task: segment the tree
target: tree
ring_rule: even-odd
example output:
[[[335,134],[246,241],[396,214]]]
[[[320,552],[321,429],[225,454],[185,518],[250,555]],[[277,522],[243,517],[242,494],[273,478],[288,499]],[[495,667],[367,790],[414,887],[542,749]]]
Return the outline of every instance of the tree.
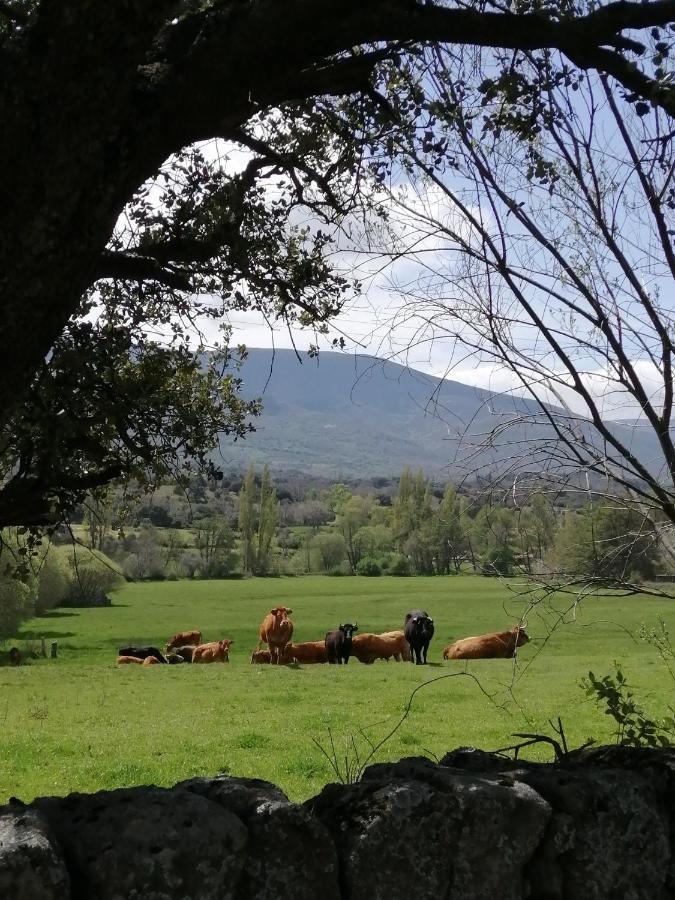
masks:
[[[347,557],[347,545],[342,535],[335,532],[323,532],[315,535],[311,540],[311,546],[318,558],[319,567],[325,574],[329,574],[335,571],[344,561]]]
[[[585,507],[581,512],[568,512],[555,542],[555,561],[560,571],[577,581],[624,582],[633,582],[652,577],[659,554],[659,543],[657,533],[648,518],[641,517],[632,506],[613,503]]]
[[[356,567],[364,552],[364,547],[358,536],[363,527],[368,523],[375,503],[371,497],[363,497],[356,495],[343,502],[340,507],[340,512],[336,518],[336,526],[345,541],[347,556],[352,573],[356,573]]]
[[[214,517],[199,520],[195,527],[195,544],[201,559],[201,575],[205,578],[221,578],[230,575],[236,567],[238,558],[235,549],[235,536],[225,520]]]
[[[180,0],[170,3],[85,4],[81,1],[11,0],[0,5],[0,119],[3,124],[0,167],[13,178],[2,195],[3,237],[0,248],[1,453],[0,524],[50,525],[65,517],[86,493],[119,477],[139,476],[153,484],[192,455],[205,467],[219,428],[244,435],[250,410],[237,396],[237,385],[216,371],[207,379],[187,340],[187,330],[220,297],[219,316],[230,309],[256,308],[271,316],[320,326],[338,310],[349,286],[324,261],[332,248],[328,232],[294,226],[299,205],[332,227],[343,220],[375,155],[367,150],[382,138],[385,151],[391,138],[390,111],[399,100],[382,95],[388,76],[428,42],[527,49],[556,48],[577,68],[603,71],[633,96],[636,110],[648,101],[673,112],[675,89],[638,39],[674,18],[673,0],[619,3],[578,11],[566,7],[517,13],[388,0],[366,5],[292,0],[288,3]],[[187,146],[217,136],[227,139],[251,154],[243,172],[227,173]],[[175,341],[160,349],[149,337],[157,330]],[[34,139],[34,123],[40,121],[40,141]]]
[[[268,575],[270,565],[272,541],[275,535],[278,521],[279,505],[274,488],[272,484],[268,467],[264,468],[259,490],[256,485],[254,467],[250,466],[240,493],[239,524],[242,560],[242,566],[245,571],[257,575]]]
[[[515,394],[513,414],[497,418],[490,434],[475,437],[474,446],[501,445],[506,461],[492,480],[510,491],[518,506],[527,506],[532,491],[581,490],[633,508],[638,525],[647,517],[661,532],[675,523],[675,422],[673,418],[673,378],[675,319],[670,296],[675,269],[672,234],[675,164],[672,124],[663,111],[616,91],[607,75],[574,71],[559,54],[550,50],[479,54],[469,67],[459,54],[436,48],[399,73],[410,98],[420,98],[419,128],[398,133],[398,146],[410,172],[423,173],[402,190],[387,192],[399,211],[393,213],[397,257],[408,248],[409,262],[419,264],[419,279],[406,272],[407,287],[400,287],[407,321],[419,322],[418,336],[426,345],[435,338],[460,347]],[[664,77],[670,64],[668,40],[656,29],[653,63]],[[420,69],[433,87],[422,97],[417,79]],[[427,252],[416,251],[424,239]]]

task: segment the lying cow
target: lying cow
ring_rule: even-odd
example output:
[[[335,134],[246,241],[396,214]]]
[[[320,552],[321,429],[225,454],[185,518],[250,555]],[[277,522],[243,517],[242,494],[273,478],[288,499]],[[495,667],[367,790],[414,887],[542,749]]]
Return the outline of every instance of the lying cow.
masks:
[[[229,651],[232,640],[220,640],[220,641],[205,643],[194,648],[192,659],[193,663],[229,662]]]
[[[427,654],[429,645],[434,633],[433,619],[424,610],[416,609],[408,613],[405,618],[404,633],[410,648],[410,660],[418,665],[427,663]]]
[[[329,658],[325,640],[321,640],[287,645],[286,650],[287,654],[294,662],[305,665],[308,664],[317,664],[329,662]]]
[[[379,634],[363,633],[354,637],[352,641],[352,655],[365,664],[373,664],[377,658],[388,660],[392,657],[396,660],[409,658],[409,648],[402,630]]]
[[[187,645],[175,648],[174,649],[174,653],[179,656],[185,661],[183,662],[192,663],[193,659],[193,655],[195,647],[191,645]]]
[[[278,664],[282,662],[284,648],[291,640],[293,632],[293,622],[287,617],[292,613],[292,609],[280,606],[270,610],[260,625],[258,650],[261,643],[268,643],[272,663]]]
[[[148,657],[153,656],[158,660],[158,662],[166,664],[167,660],[157,648],[152,646],[139,647],[130,646],[126,647],[120,647],[118,651],[118,656],[134,656],[142,661]]]
[[[352,650],[353,633],[358,629],[358,624],[340,624],[337,630],[326,633],[325,642],[329,664],[347,664]]]
[[[200,630],[194,630],[190,631],[180,632],[174,635],[167,643],[165,648],[167,652],[175,648],[187,645],[196,646],[202,644],[202,634]]]
[[[474,659],[513,658],[516,654],[516,648],[526,644],[530,639],[522,626],[517,625],[512,630],[469,637],[461,639],[446,647],[443,652],[443,659]]]
[[[117,657],[117,665],[123,665],[130,664],[143,665],[143,660],[137,657],[131,656],[121,655]]]
[[[253,649],[251,656],[251,664],[271,664],[272,660],[270,649]],[[293,662],[290,652],[292,644],[287,644],[281,653],[280,660],[280,664],[287,664]]]

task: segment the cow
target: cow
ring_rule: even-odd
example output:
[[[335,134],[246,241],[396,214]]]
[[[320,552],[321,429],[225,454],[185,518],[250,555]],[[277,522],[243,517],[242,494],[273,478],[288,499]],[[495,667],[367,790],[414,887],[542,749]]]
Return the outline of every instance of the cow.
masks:
[[[158,661],[158,662],[166,664],[167,660],[157,648],[152,646],[137,647],[131,646],[120,647],[118,651],[118,656],[134,656],[141,660],[141,661],[150,656],[154,656]]]
[[[348,624],[340,624],[337,630],[329,631],[325,636],[325,644],[328,656],[328,662],[331,664],[347,664],[351,654],[353,634],[358,628],[357,624]]]
[[[316,664],[327,663],[329,659],[327,650],[325,640],[321,640],[287,645],[286,651],[290,659],[299,664]]]
[[[191,645],[196,646],[202,644],[202,634],[200,630],[193,630],[191,631],[180,632],[174,635],[167,643],[165,648],[166,652],[178,647],[186,645]]]
[[[516,654],[516,648],[522,646],[530,640],[523,626],[517,625],[512,630],[469,637],[459,640],[444,648],[443,659],[476,659],[513,658]]]
[[[143,665],[143,660],[139,658],[134,656],[121,655],[117,657],[117,665],[132,664]]]
[[[9,651],[9,661],[12,666],[19,666],[21,663],[21,653],[17,647],[13,646]]]
[[[253,649],[251,656],[251,664],[270,664],[272,661],[271,654],[269,649]],[[283,664],[294,662],[290,652],[292,644],[287,644],[281,654],[280,661]]]
[[[396,649],[393,655],[395,661],[410,661],[410,648],[405,638],[404,632],[401,628],[397,630],[379,634],[379,637],[392,640]],[[388,663],[390,657],[386,655],[385,659]]]
[[[233,641],[224,639],[219,641],[202,644],[194,648],[192,662],[194,663],[229,662],[229,652],[230,646]]]
[[[166,657],[168,664],[173,665],[180,664],[184,664],[186,661],[183,656],[175,652],[166,653]],[[192,652],[190,655],[190,662],[191,660]]]
[[[258,650],[261,643],[268,643],[272,663],[281,664],[285,646],[291,641],[293,630],[293,622],[287,617],[292,613],[292,609],[281,606],[270,610],[260,625]]]
[[[388,661],[392,656],[396,660],[409,658],[409,649],[403,630],[378,634],[365,633],[354,636],[352,643],[352,655],[365,664],[373,664],[376,659],[384,659]]]
[[[404,628],[404,634],[410,648],[410,661],[418,665],[427,663],[427,654],[429,645],[434,633],[433,619],[424,610],[416,609],[406,614]]]
[[[191,645],[187,645],[175,648],[174,649],[175,654],[181,656],[184,661],[188,663],[192,663],[193,659],[193,655],[195,647]]]
[[[153,656],[149,656],[143,659],[141,664],[143,667],[160,664],[160,660]]]

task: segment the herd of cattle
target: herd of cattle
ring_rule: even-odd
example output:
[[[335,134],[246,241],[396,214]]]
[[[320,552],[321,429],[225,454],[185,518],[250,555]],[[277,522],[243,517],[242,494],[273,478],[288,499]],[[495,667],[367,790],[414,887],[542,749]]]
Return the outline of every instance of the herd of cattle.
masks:
[[[433,620],[424,610],[416,609],[406,614],[403,629],[376,634],[368,633],[357,634],[358,624],[346,623],[327,633],[324,639],[300,643],[292,643],[294,626],[290,617],[292,609],[280,606],[270,610],[260,625],[258,647],[251,653],[251,663],[286,664],[347,663],[352,656],[365,664],[372,664],[378,659],[413,662],[418,665],[427,663],[427,652],[435,630]],[[154,646],[128,646],[119,648],[117,663],[142,665],[228,662],[232,639],[203,643],[201,630],[178,632],[166,644],[164,653]],[[443,648],[443,659],[514,658],[518,648],[530,640],[521,624],[508,631],[463,638]],[[267,649],[261,649],[261,644],[267,644]]]

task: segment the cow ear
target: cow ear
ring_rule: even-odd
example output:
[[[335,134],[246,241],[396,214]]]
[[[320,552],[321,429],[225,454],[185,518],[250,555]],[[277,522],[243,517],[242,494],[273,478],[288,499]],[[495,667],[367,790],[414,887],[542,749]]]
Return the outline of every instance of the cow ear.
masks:
[[[274,615],[278,612],[278,608],[273,608],[270,610],[270,614]]]
[[[433,618],[429,617],[428,616],[429,623],[432,624],[433,624]]]

